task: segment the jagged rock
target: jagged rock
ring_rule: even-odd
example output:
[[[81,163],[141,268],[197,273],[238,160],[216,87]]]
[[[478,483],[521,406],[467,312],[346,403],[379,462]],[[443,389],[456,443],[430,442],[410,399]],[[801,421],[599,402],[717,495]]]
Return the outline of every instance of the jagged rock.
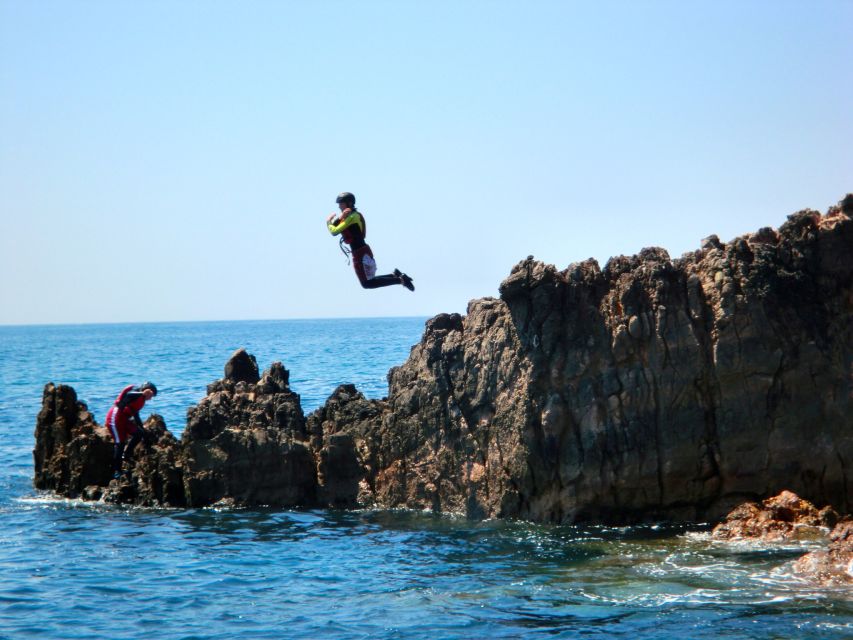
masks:
[[[765,500],[760,504],[749,502],[738,506],[712,531],[712,537],[717,540],[746,540],[774,543],[807,540],[829,540],[828,548],[807,553],[793,563],[793,571],[800,577],[822,586],[844,586],[853,584],[853,519],[845,518],[840,521],[834,510],[829,507],[819,509],[809,502],[788,491],[784,491],[777,496]]]
[[[129,501],[146,506],[170,506],[177,507],[186,505],[183,484],[183,458],[181,448],[178,441],[167,429],[164,421],[161,416],[154,414],[145,423],[144,427],[154,442],[149,446],[142,444],[136,449],[141,452],[134,465],[130,467],[131,477],[135,480],[134,485],[135,491]]]
[[[368,400],[350,384],[339,386],[329,398],[324,406],[308,417],[308,430],[311,435],[311,446],[318,456],[318,485],[319,497],[324,504],[340,507],[354,507],[358,505],[362,482],[370,482],[382,463],[373,458],[374,452],[381,450],[383,408],[381,402]],[[338,432],[341,424],[347,425],[350,434]],[[359,452],[356,447],[356,436],[363,446]],[[370,497],[362,497],[362,501],[371,501]]]
[[[107,430],[95,422],[86,405],[78,401],[74,388],[50,383],[45,386],[42,407],[37,420],[34,456],[35,475],[34,484],[37,489],[48,489],[67,497],[118,502],[134,502],[146,505],[183,505],[179,466],[174,462],[176,442],[173,436],[167,432],[162,418],[154,413],[145,423],[146,430],[153,437],[151,446],[139,445],[135,450],[136,460],[128,469],[140,482],[127,482],[123,491],[117,491],[118,483],[111,483],[112,473],[113,442]]]
[[[853,378],[849,375],[853,353],[853,220],[835,209],[825,217],[813,211],[797,212],[777,232],[767,229],[725,244],[709,237],[701,250],[672,261],[663,249],[645,249],[637,256],[612,258],[602,271],[593,259],[561,271],[529,258],[518,264],[500,287],[501,298],[472,301],[465,317],[441,315],[428,322],[423,338],[404,365],[389,372],[389,398],[374,405],[374,427],[341,411],[328,431],[352,433],[371,499],[379,505],[461,511],[471,516],[518,517],[542,521],[630,522],[643,519],[716,520],[745,498],[762,499],[789,487],[809,499],[850,512],[851,488],[846,470],[853,460]]]
[[[518,517],[540,521],[621,523],[657,519],[715,521],[745,499],[760,500],[787,488],[812,501],[850,513],[851,489],[847,471],[853,463],[853,225],[848,212],[833,209],[825,216],[810,210],[795,213],[776,231],[768,229],[724,243],[711,236],[700,249],[674,260],[661,248],[644,249],[636,256],[611,258],[603,269],[592,259],[560,270],[529,258],[516,265],[500,287],[500,297],[471,301],[466,315],[442,314],[427,322],[423,337],[404,364],[390,370],[388,399],[367,401],[352,385],[340,386],[321,409],[305,419],[297,396],[289,390],[287,371],[277,362],[260,378],[254,358],[241,349],[232,356],[223,379],[208,386],[208,395],[190,411],[181,441],[144,464],[132,500],[207,505],[212,503],[407,507],[466,513],[473,517]],[[47,393],[36,434],[36,486],[80,494],[88,485],[106,486],[100,478],[81,478],[96,459],[71,445],[78,411],[67,397]]]
[[[288,372],[277,362],[254,385],[239,372],[245,363],[254,363],[254,357],[238,352],[228,363],[244,363],[231,369],[232,375],[212,384],[210,394],[188,412],[188,423],[180,442],[167,429],[161,417],[153,414],[143,426],[152,439],[150,446],[138,445],[133,462],[125,464],[126,476],[112,481],[112,440],[104,428],[96,424],[71,387],[47,385],[36,427],[35,468],[34,486],[71,497],[148,506],[201,506],[230,503],[242,505],[315,506],[317,489],[315,456],[310,447],[299,396],[288,389]]]
[[[78,402],[75,390],[68,386],[49,383],[44,387],[42,407],[37,419],[36,444],[34,451],[34,486],[39,489],[47,489],[69,497],[75,498],[82,495],[88,485],[103,486],[107,484],[111,476],[113,445],[106,430],[96,424],[85,403]]]
[[[243,347],[234,352],[226,364],[224,372],[224,379],[231,382],[245,382],[249,384],[256,384],[259,380],[258,365],[254,356],[247,353]]]
[[[187,505],[195,506],[209,505],[229,498],[242,505],[274,505],[281,506],[312,505],[316,503],[316,469],[313,455],[309,447],[305,421],[298,395],[291,391],[288,384],[289,374],[280,363],[274,363],[262,377],[254,376],[254,383],[244,376],[229,376],[226,366],[226,378],[210,386],[208,395],[196,406],[188,410],[187,425],[182,437],[183,482]],[[255,358],[240,349],[228,362],[255,363]]]
[[[825,537],[838,520],[838,515],[829,507],[819,510],[811,503],[800,498],[792,492],[784,491],[777,496],[765,500],[760,504],[753,502],[747,502],[737,507],[726,517],[725,521],[716,526],[712,533],[713,538],[719,540],[730,540],[741,539],[774,542]]]
[[[794,570],[796,574],[811,581],[824,586],[848,586],[853,584],[853,520],[848,518],[837,524],[830,535],[830,544],[826,550],[813,551],[798,559],[794,564]]]

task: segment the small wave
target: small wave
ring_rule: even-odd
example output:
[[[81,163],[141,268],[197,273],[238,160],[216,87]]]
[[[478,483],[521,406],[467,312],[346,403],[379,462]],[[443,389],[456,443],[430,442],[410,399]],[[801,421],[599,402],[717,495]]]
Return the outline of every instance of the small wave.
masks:
[[[128,511],[151,512],[176,512],[185,510],[177,507],[147,506],[111,503],[100,500],[85,500],[81,498],[68,498],[47,492],[47,493],[30,496],[24,496],[10,499],[12,502],[36,507],[53,508],[64,507],[62,508],[80,509],[96,511]]]

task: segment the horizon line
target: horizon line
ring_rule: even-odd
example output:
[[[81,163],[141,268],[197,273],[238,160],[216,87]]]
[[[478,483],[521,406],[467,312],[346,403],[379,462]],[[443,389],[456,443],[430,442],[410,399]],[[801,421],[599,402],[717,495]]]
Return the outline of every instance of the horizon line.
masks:
[[[155,320],[133,321],[103,321],[81,322],[46,322],[24,323],[0,323],[0,330],[7,328],[29,328],[68,327],[101,326],[155,325],[180,324],[235,323],[293,322],[307,322],[353,320],[375,320],[428,319],[436,315],[410,315],[394,316],[390,315],[376,316],[309,317],[283,318],[249,319],[190,320]]]

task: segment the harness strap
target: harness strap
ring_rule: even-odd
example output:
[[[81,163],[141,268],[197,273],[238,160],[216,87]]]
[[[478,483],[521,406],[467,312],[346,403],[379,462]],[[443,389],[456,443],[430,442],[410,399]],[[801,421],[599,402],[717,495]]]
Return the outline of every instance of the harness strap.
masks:
[[[352,252],[345,245],[344,239],[342,236],[339,240],[339,246],[342,252],[345,256],[347,260],[347,265],[350,266],[350,256]]]

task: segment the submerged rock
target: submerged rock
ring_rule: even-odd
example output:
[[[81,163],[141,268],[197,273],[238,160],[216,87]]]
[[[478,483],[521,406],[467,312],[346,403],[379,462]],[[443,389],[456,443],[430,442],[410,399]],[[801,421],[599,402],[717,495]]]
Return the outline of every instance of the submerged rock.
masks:
[[[777,496],[765,500],[760,504],[753,502],[744,503],[730,512],[724,521],[716,526],[712,533],[713,538],[719,540],[759,540],[767,542],[776,542],[820,538],[826,537],[839,518],[837,513],[829,506],[819,510],[813,504],[788,491],[783,491]]]
[[[840,521],[837,513],[829,507],[820,508],[788,491],[784,491],[777,496],[765,500],[760,504],[750,502],[737,506],[711,533],[715,540],[746,540],[773,543],[807,540],[828,541],[828,548],[807,553],[793,563],[793,571],[798,577],[823,586],[844,586],[853,584],[853,521],[848,517]]]
[[[223,379],[209,385],[207,396],[190,411],[181,442],[164,437],[155,457],[137,462],[139,479],[120,500],[198,506],[222,502],[287,506],[402,507],[464,513],[471,517],[518,517],[537,521],[627,523],[644,520],[715,521],[745,499],[762,500],[787,488],[812,501],[850,513],[853,448],[853,220],[834,208],[825,217],[814,211],[799,211],[777,230],[767,229],[724,243],[710,236],[698,250],[673,260],[663,249],[649,247],[635,256],[615,256],[602,269],[594,259],[560,270],[529,258],[516,265],[500,287],[500,297],[471,301],[466,315],[441,314],[427,322],[423,337],[404,364],[390,370],[388,399],[368,400],[350,384],[338,387],[323,407],[306,418],[279,362],[259,377],[254,357],[239,349],[229,361]],[[98,444],[99,428],[77,408],[69,393],[46,392],[36,431],[36,486],[79,496],[87,486],[106,486],[101,467],[108,468],[109,442]]]
[[[837,524],[829,536],[830,543],[827,549],[811,552],[794,562],[794,570],[799,576],[824,586],[846,586],[853,585],[853,520],[848,518]]]

